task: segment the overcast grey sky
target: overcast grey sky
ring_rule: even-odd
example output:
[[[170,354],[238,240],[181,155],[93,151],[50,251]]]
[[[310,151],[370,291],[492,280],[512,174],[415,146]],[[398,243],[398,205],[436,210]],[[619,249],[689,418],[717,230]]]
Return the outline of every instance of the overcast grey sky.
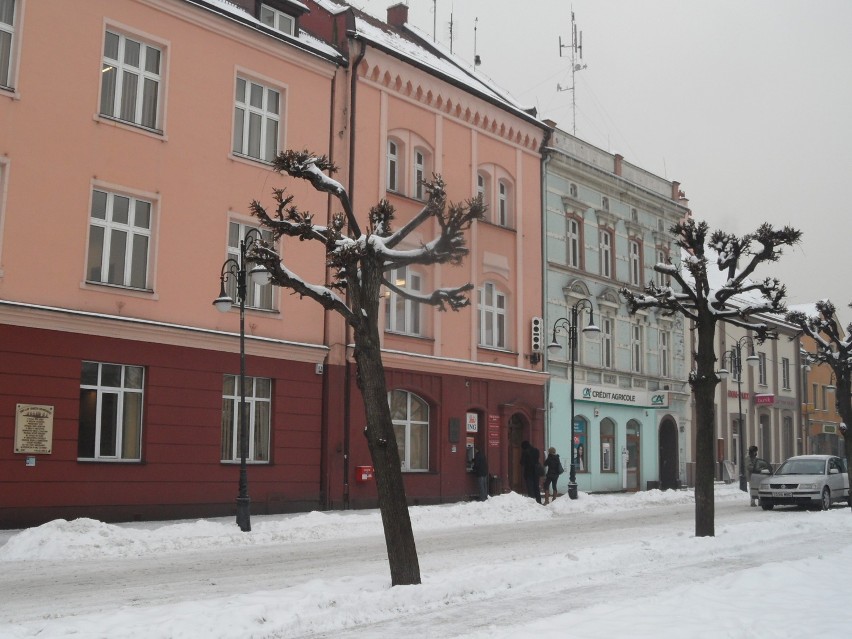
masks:
[[[448,47],[450,14],[454,25],[453,52],[472,62],[476,27],[476,51],[483,61],[478,70],[567,132],[573,129],[571,92],[556,90],[571,85],[569,48],[559,57],[559,41],[571,43],[571,10],[583,35],[583,62],[588,67],[576,73],[576,136],[669,180],[680,181],[696,218],[716,228],[742,236],[766,221],[778,226],[789,224],[804,231],[803,242],[758,274],[777,277],[787,285],[789,305],[830,298],[838,307],[845,326],[852,318],[848,304],[852,299],[852,206],[847,192],[852,180],[852,0],[524,0],[409,0],[409,21],[431,35],[437,21],[437,39]],[[392,0],[351,0],[353,4],[383,19]]]

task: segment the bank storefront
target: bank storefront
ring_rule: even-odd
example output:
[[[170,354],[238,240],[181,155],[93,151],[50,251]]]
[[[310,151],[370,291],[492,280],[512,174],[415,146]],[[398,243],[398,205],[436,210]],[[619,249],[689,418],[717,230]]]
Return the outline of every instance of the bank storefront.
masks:
[[[681,435],[676,416],[669,409],[669,392],[638,389],[625,389],[577,383],[575,387],[574,454],[578,491],[589,492],[635,491],[651,487],[674,488],[680,485],[680,467]],[[559,493],[567,492],[571,409],[570,384],[567,380],[551,379],[549,389],[550,407],[546,447],[555,446],[567,471],[559,478]]]

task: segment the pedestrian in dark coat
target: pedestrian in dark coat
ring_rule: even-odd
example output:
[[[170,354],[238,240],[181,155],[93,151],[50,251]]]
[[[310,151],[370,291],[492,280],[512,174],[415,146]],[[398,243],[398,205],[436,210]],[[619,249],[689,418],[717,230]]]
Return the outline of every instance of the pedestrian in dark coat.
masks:
[[[540,483],[540,478],[537,468],[540,464],[540,451],[529,443],[526,439],[521,443],[521,457],[520,461],[523,471],[523,476],[528,496],[535,499],[539,503],[541,503]]]
[[[550,486],[552,485],[553,500],[558,496],[557,487],[557,481],[559,476],[564,470],[562,466],[560,458],[554,447],[550,447],[546,458],[544,464],[546,470],[544,486],[544,505],[548,504],[550,500]]]

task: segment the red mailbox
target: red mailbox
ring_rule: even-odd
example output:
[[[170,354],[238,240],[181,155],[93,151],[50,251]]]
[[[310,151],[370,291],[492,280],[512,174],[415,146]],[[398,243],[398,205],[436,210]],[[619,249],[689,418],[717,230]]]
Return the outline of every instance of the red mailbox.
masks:
[[[372,480],[374,477],[374,468],[371,466],[355,466],[355,478],[357,482],[366,482]]]

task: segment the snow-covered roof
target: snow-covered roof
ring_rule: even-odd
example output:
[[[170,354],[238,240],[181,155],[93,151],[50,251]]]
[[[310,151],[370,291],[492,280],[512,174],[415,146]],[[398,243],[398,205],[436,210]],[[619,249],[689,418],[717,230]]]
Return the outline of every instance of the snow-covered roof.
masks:
[[[331,59],[341,59],[341,53],[324,41],[306,32],[301,30],[297,36],[293,36],[269,28],[248,11],[228,0],[187,0],[202,6],[208,6],[226,16],[230,16],[267,34],[283,40],[288,40],[301,45],[307,49]],[[308,7],[300,2],[290,0],[292,4],[296,5],[308,11]]]
[[[521,105],[509,92],[499,86],[489,78],[430,38],[414,25],[407,23],[399,29],[339,0],[315,0],[318,6],[335,15],[351,8],[355,19],[355,36],[367,41],[391,54],[463,88],[469,92],[477,95],[524,119],[545,128],[549,128],[535,116],[535,109]]]

